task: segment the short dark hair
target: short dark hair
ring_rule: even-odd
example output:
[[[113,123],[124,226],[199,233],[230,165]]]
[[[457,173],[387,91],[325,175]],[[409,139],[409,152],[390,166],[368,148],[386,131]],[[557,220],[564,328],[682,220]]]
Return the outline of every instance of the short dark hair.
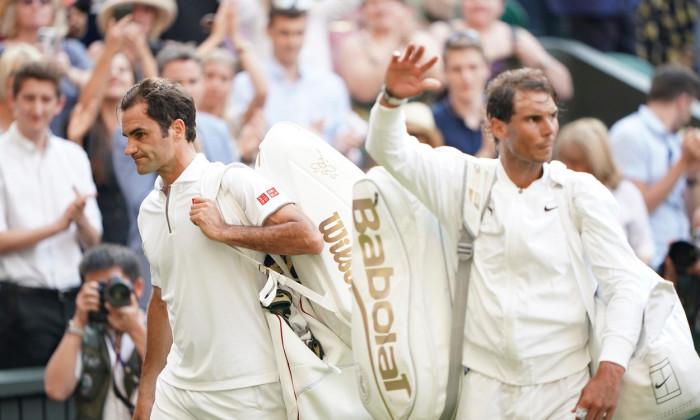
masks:
[[[197,63],[203,68],[203,62],[201,58],[197,53],[196,49],[193,45],[177,42],[168,42],[158,53],[156,56],[156,60],[159,74],[162,74],[164,67],[169,63],[173,61],[193,61]]]
[[[521,68],[519,69],[505,71],[489,82],[487,89],[487,96],[486,113],[487,119],[496,118],[507,123],[513,115],[514,109],[514,105],[513,101],[517,91],[530,92],[544,92],[551,96],[556,104],[558,96],[541,69]]]
[[[25,81],[31,79],[51,82],[55,87],[57,97],[61,97],[61,90],[60,85],[61,73],[54,65],[44,60],[33,60],[25,63],[18,68],[14,75],[12,90],[14,96],[18,95]]]
[[[185,125],[185,135],[188,142],[193,142],[196,137],[196,111],[193,99],[180,85],[167,79],[152,77],[143,80],[131,88],[122,99],[118,109],[122,112],[136,105],[142,103],[147,105],[146,114],[158,123],[163,137],[167,137],[170,126],[174,120],[181,119]]]
[[[279,8],[272,5],[269,10],[268,23],[268,27],[272,25],[274,18],[280,16],[290,18],[294,18],[305,17],[308,11],[307,10],[294,7],[286,8]]]
[[[653,77],[650,91],[648,97],[648,101],[658,101],[667,102],[675,99],[685,93],[695,98],[700,95],[700,80],[696,74],[690,69],[674,64],[667,64],[657,68]]]
[[[102,243],[91,248],[84,254],[79,266],[79,272],[83,282],[86,274],[91,272],[109,269],[115,267],[120,268],[124,275],[130,279],[133,284],[141,275],[141,271],[138,257],[135,252],[129,248],[122,245],[106,243]]]
[[[478,32],[471,30],[453,32],[447,39],[444,44],[443,51],[443,62],[447,62],[447,56],[449,52],[455,51],[474,50],[480,53],[486,63],[490,63],[484,51]]]

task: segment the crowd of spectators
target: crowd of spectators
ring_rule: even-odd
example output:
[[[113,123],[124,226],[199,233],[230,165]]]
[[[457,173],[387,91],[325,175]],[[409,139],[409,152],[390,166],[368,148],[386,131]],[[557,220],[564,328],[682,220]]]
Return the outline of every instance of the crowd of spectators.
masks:
[[[14,286],[39,289],[61,300],[65,290],[74,300],[83,280],[78,274],[79,248],[85,251],[96,241],[66,238],[99,219],[93,206],[99,207],[101,241],[128,246],[140,260],[145,286],[139,295],[142,308],[148,300],[150,288],[148,261],[144,258],[136,222],[140,204],[154,185],[155,174],[138,175],[132,158],[124,154],[125,143],[116,109],[121,98],[135,82],[153,75],[178,81],[194,99],[198,115],[195,148],[213,161],[255,163],[257,147],[270,125],[289,120],[315,133],[365,170],[373,164],[364,151],[368,112],[381,90],[384,75],[393,52],[415,43],[425,46],[427,55],[442,57],[428,75],[442,82],[444,90],[422,97],[405,110],[409,132],[433,147],[447,145],[478,156],[497,156],[497,146],[483,126],[485,88],[488,81],[504,70],[522,66],[542,69],[563,101],[576,99],[571,72],[542,46],[537,35],[570,37],[600,50],[634,54],[659,67],[648,102],[609,130],[595,117],[576,121],[561,131],[557,156],[572,169],[591,173],[615,193],[621,208],[620,219],[638,256],[656,269],[663,265],[671,242],[693,240],[692,230],[700,231],[700,207],[696,199],[700,166],[700,133],[688,127],[692,102],[700,95],[700,81],[697,76],[697,4],[693,0],[662,2],[647,0],[519,0],[339,0],[0,0],[0,149],[17,154],[0,157],[0,304]],[[18,70],[37,62],[47,63],[60,74],[60,101],[18,111],[17,94],[21,89],[13,79]],[[51,139],[44,147],[52,153],[53,141],[73,141],[67,153],[82,154],[64,174],[60,165],[34,157],[27,151],[7,147],[49,111]],[[71,226],[18,244],[19,235],[50,225],[52,215]],[[529,28],[507,23],[500,18],[510,9],[530,12]],[[4,368],[47,364],[50,351],[25,360],[18,356]],[[79,199],[88,216],[66,215]],[[56,348],[62,336],[43,336],[43,346]],[[0,313],[0,338],[12,318]],[[52,170],[36,178],[29,171],[41,167]],[[89,170],[91,179],[77,179],[84,171]],[[700,315],[694,312],[691,322],[700,324]],[[54,199],[59,189],[68,196]]]

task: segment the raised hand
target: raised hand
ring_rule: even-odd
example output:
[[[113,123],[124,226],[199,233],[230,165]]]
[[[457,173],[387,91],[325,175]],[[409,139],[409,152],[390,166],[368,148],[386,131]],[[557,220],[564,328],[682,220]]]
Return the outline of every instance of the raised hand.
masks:
[[[67,138],[72,141],[80,145],[83,145],[83,140],[88,131],[93,125],[99,112],[100,106],[100,101],[96,98],[91,98],[86,104],[83,102],[78,102],[75,106],[70,118],[67,128]]]
[[[427,90],[434,90],[440,88],[440,83],[437,79],[424,77],[425,74],[437,61],[439,57],[435,56],[423,64],[419,64],[424,54],[424,46],[417,47],[411,43],[406,49],[402,57],[399,51],[395,51],[386,73],[385,78],[385,85],[388,92],[391,96],[398,98],[408,98],[420,95]]]
[[[68,228],[72,222],[76,222],[78,225],[87,223],[86,217],[84,211],[85,206],[88,199],[96,197],[96,193],[81,195],[77,189],[78,188],[73,187],[76,197],[74,201],[68,206],[59,222],[61,224],[62,230]]]
[[[74,317],[74,321],[78,327],[83,328],[88,322],[90,312],[97,312],[100,308],[100,296],[97,283],[93,281],[84,282],[76,298],[76,308]]]

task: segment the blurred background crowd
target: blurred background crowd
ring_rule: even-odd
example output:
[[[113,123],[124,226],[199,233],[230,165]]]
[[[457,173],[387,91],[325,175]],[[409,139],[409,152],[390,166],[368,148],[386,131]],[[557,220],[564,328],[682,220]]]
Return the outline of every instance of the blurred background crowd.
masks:
[[[212,161],[255,163],[257,147],[271,124],[288,120],[311,130],[364,170],[374,165],[363,150],[369,112],[382,88],[384,74],[393,52],[414,43],[425,46],[428,55],[442,57],[429,75],[441,81],[444,89],[411,101],[405,108],[407,130],[419,140],[435,147],[449,145],[476,156],[495,157],[498,149],[484,126],[484,91],[489,80],[502,71],[523,66],[542,69],[558,92],[564,122],[568,106],[584,93],[595,92],[602,109],[622,99],[608,96],[607,86],[573,72],[547,49],[544,37],[569,39],[616,58],[615,66],[656,69],[647,99],[617,123],[594,111],[561,128],[556,154],[572,169],[589,172],[610,188],[620,203],[620,220],[637,255],[676,283],[692,326],[700,331],[700,265],[696,245],[700,245],[700,201],[696,200],[700,162],[700,134],[690,126],[694,100],[700,95],[698,0],[108,0],[0,0],[0,133],[10,131],[18,115],[12,101],[14,73],[31,61],[46,60],[61,73],[60,89],[66,101],[50,122],[51,133],[83,148],[88,157],[101,217],[102,242],[126,245],[139,255],[146,284],[140,300],[142,306],[149,300],[148,264],[143,255],[136,220],[140,203],[154,186],[155,174],[139,176],[130,156],[124,156],[125,141],[115,108],[129,88],[144,77],[159,76],[178,81],[193,97],[198,111],[196,148]],[[30,251],[0,247],[0,279],[23,284],[7,262]],[[22,167],[4,172],[0,204],[7,206],[6,186],[23,178]],[[24,285],[46,289],[80,287],[80,276],[59,286],[42,278]],[[4,208],[0,231],[19,229]],[[680,241],[689,246],[669,247]]]

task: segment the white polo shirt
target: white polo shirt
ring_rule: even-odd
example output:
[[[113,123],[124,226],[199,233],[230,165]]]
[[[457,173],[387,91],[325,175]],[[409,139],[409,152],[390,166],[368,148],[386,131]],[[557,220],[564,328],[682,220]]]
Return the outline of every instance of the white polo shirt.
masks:
[[[9,130],[0,137],[0,232],[18,229],[38,229],[56,222],[63,216],[67,208],[76,198],[75,188],[81,194],[94,194],[96,190],[91,171],[90,163],[84,150],[72,142],[54,136],[47,130],[48,138],[43,154],[33,142],[24,137],[13,123]],[[9,280],[23,286],[62,289],[80,286],[78,267],[83,255],[77,237],[77,227],[73,222],[69,228],[41,241],[33,246],[17,251],[0,254],[0,278]],[[84,211],[91,226],[102,233],[101,216],[95,198],[89,198]]]
[[[201,177],[210,164],[202,154],[198,154],[176,181],[171,185],[169,197],[162,191],[163,181],[158,178],[154,189],[142,204],[138,221],[145,253],[150,261],[153,285],[161,288],[163,300],[167,303],[168,314],[173,336],[173,343],[161,378],[174,387],[197,391],[214,391],[253,386],[276,381],[278,377],[271,340],[263,311],[258,300],[258,293],[266,279],[248,262],[244,261],[225,244],[208,239],[190,220],[189,215],[192,199],[201,196]],[[254,171],[246,167],[238,167],[227,171],[222,184],[229,189],[253,225],[262,225],[268,216],[290,201],[277,188]]]

